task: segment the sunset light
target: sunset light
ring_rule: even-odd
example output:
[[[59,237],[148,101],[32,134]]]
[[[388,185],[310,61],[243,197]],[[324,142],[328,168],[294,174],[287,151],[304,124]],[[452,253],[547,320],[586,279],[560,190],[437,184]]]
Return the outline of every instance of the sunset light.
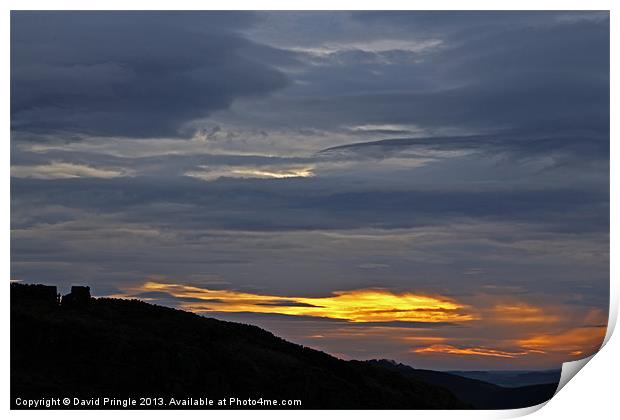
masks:
[[[514,358],[528,354],[528,351],[510,352],[492,349],[478,347],[468,348],[461,348],[450,345],[435,344],[427,347],[411,350],[415,353],[443,353],[455,355],[467,355],[482,356],[506,358]]]
[[[308,316],[339,319],[354,322],[383,322],[400,321],[433,323],[470,321],[475,319],[466,306],[443,297],[436,297],[407,293],[398,294],[382,289],[365,289],[334,292],[332,296],[318,297],[297,297],[265,295],[229,290],[215,290],[183,285],[147,282],[139,289],[143,292],[155,291],[168,293],[177,298],[191,298],[192,302],[183,302],[183,308],[199,313],[218,312],[245,312]]]

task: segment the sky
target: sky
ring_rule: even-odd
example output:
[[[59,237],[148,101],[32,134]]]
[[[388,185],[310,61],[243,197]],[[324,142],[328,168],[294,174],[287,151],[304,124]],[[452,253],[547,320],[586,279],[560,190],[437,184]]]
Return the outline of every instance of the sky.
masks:
[[[430,369],[549,369],[590,354],[600,346],[607,322],[609,293],[609,13],[605,12],[42,12],[11,12],[11,280],[58,285],[65,292],[72,285],[89,285],[95,296],[136,298],[213,317],[258,325],[284,338],[347,359],[385,358]]]

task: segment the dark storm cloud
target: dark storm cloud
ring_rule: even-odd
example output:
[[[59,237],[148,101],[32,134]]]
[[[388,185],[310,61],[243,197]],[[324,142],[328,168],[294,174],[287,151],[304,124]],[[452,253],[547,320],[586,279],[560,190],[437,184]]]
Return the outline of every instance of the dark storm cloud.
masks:
[[[253,23],[252,15],[229,12],[211,13],[193,12],[13,12],[11,16],[11,91],[11,114],[13,130],[42,133],[59,132],[136,137],[178,136],[183,124],[229,106],[235,98],[267,94],[286,85],[286,76],[270,66],[269,62],[287,60],[286,54],[265,46],[259,46],[238,35],[237,31]]]
[[[609,136],[609,21],[607,13],[480,13],[395,12],[354,15],[372,30],[384,29],[383,39],[416,39],[421,43],[436,38],[437,46],[410,52],[397,42],[388,43],[379,52],[370,40],[349,45],[345,43],[333,52],[314,58],[319,65],[296,77],[303,82],[292,89],[297,96],[280,98],[273,105],[278,112],[287,115],[286,124],[294,126],[335,127],[362,124],[412,124],[430,131],[451,128],[489,133],[509,129],[532,135],[556,133],[571,134],[593,133]],[[258,114],[256,122],[269,117]]]
[[[282,299],[284,300],[277,300],[269,302],[256,303],[258,304],[256,305],[263,306],[287,307],[321,307],[319,306],[306,303],[289,300]]]
[[[548,80],[520,80],[508,77],[504,80],[490,80],[483,83],[435,91],[358,93],[347,94],[276,103],[276,109],[290,115],[289,124],[304,124],[303,115],[312,115],[316,119],[311,122],[326,126],[366,124],[414,124],[424,128],[435,130],[447,127],[460,127],[471,130],[528,129],[530,133],[580,131],[608,134],[609,126],[609,81],[597,77],[589,80],[580,75],[575,78],[567,77],[559,80],[551,73]]]
[[[132,297],[140,299],[140,298],[155,299],[160,303],[163,301],[170,302],[170,301],[178,303],[182,302],[195,303],[222,303],[222,299],[204,299],[188,297],[179,297],[171,295],[170,293],[157,291],[149,291],[145,292],[137,293],[131,296]]]

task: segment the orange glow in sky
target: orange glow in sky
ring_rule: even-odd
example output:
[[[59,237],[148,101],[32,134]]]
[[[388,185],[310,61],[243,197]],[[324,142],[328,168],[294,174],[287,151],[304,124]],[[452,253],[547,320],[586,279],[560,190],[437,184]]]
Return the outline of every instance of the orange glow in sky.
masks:
[[[411,350],[415,353],[441,353],[459,355],[467,355],[482,356],[506,358],[512,358],[528,354],[528,351],[511,352],[479,347],[467,347],[463,348],[450,345],[436,344],[430,346]]]
[[[578,327],[559,333],[538,334],[518,341],[518,344],[524,348],[533,349],[546,349],[552,351],[567,353],[574,355],[591,354],[600,348],[606,332],[606,326],[592,326],[590,327]]]
[[[476,319],[466,306],[444,297],[437,297],[407,293],[395,293],[382,289],[366,289],[346,291],[338,291],[329,296],[321,297],[295,297],[266,295],[230,290],[215,290],[183,285],[158,283],[150,281],[141,286],[141,291],[156,291],[165,292],[175,297],[196,299],[200,301],[184,302],[183,307],[194,312],[242,312],[267,313],[321,317],[347,320],[353,322],[384,322],[397,321],[420,322],[461,322]]]
[[[443,296],[404,292],[399,293],[379,288],[338,291],[318,297],[282,296],[230,290],[218,290],[154,280],[150,280],[133,288],[125,289],[127,293],[115,297],[129,297],[150,292],[160,292],[178,299],[178,305],[183,309],[198,313],[240,313],[275,314],[314,317],[317,321],[323,318],[341,320],[349,323],[320,326],[304,337],[326,343],[322,349],[330,351],[329,343],[340,341],[351,343],[355,340],[366,343],[376,340],[402,343],[402,352],[427,357],[442,357],[446,356],[470,358],[506,359],[535,360],[551,363],[573,360],[594,353],[602,343],[605,332],[606,314],[599,310],[591,310],[580,316],[560,304],[536,305],[522,301],[512,300],[507,296],[482,296],[474,306]],[[422,326],[397,324],[401,321],[426,323]]]

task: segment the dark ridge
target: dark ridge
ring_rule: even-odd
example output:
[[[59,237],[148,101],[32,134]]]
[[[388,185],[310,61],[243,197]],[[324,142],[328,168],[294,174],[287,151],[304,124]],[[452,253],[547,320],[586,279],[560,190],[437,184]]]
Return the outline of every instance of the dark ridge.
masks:
[[[11,396],[13,405],[16,398],[69,397],[93,398],[105,396],[119,398],[150,396],[185,398],[239,398],[300,399],[304,409],[449,409],[470,408],[444,388],[409,379],[399,373],[363,362],[341,360],[321,352],[285,341],[258,327],[206,318],[188,312],[152,305],[141,301],[86,297],[84,289],[78,289],[75,297],[57,303],[57,295],[49,290],[41,298],[42,286],[30,286],[13,283],[11,287]]]

